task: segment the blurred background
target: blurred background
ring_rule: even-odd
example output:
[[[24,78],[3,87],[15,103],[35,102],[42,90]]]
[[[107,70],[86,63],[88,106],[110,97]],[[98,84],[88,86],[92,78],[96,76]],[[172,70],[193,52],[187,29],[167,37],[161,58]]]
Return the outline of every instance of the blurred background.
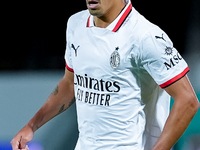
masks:
[[[50,94],[64,74],[65,64],[64,57],[66,42],[66,26],[69,16],[79,11],[86,9],[85,0],[77,1],[64,2],[56,1],[49,2],[29,1],[24,3],[16,2],[5,3],[3,12],[1,15],[1,22],[2,26],[1,30],[2,36],[0,60],[0,146],[0,150],[11,150],[9,142],[20,129],[28,122],[44,103]],[[188,75],[199,99],[200,99],[200,8],[200,0],[189,0],[174,2],[173,0],[163,1],[142,1],[144,0],[136,1],[132,0],[133,6],[143,15],[149,20],[162,28],[167,33],[174,43],[174,47],[176,47],[188,63],[191,70]],[[68,110],[43,126],[36,132],[33,140],[29,145],[31,150],[73,150],[77,140],[78,134],[76,118],[76,110],[74,104]],[[189,127],[181,138],[174,147],[174,150],[200,150],[200,112],[199,110]]]

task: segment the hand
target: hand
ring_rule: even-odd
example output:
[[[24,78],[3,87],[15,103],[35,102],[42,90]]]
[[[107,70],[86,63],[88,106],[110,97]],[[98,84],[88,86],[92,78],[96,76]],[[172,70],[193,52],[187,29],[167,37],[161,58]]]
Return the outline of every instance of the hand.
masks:
[[[15,136],[12,140],[11,143],[13,150],[29,150],[28,146],[26,144],[32,140],[34,133],[31,127],[27,125],[21,129]]]

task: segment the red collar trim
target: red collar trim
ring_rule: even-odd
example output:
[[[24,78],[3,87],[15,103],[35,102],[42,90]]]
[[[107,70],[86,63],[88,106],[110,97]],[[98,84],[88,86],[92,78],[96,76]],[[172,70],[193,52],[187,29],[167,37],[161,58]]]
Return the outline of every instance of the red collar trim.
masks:
[[[132,4],[130,3],[126,10],[117,23],[112,31],[115,32],[117,32],[122,25],[123,23],[131,12],[132,10]],[[91,15],[90,15],[87,21],[87,27],[90,27],[90,21]]]
[[[114,32],[118,31],[120,27],[121,27],[123,23],[126,19],[132,10],[132,4],[129,4],[128,8],[126,10],[118,22],[115,27],[112,31]]]
[[[90,25],[90,19],[91,15],[90,15],[87,22],[87,27],[91,26]]]

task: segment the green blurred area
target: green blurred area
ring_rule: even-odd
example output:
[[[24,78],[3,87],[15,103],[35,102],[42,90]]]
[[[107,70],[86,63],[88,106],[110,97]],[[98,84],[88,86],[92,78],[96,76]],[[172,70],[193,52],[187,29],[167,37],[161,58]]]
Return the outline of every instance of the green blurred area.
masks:
[[[199,150],[200,148],[199,146],[199,149],[197,149],[191,148],[190,144],[192,145],[200,143],[200,141],[197,143],[195,138],[200,138],[200,110],[199,108],[198,112],[197,112],[189,126],[184,133],[177,143],[176,145],[175,145],[173,150]],[[171,101],[171,105],[170,107],[172,108],[174,102],[173,98]],[[197,92],[197,96],[200,101],[200,91],[198,94]],[[199,145],[200,147],[200,144]]]

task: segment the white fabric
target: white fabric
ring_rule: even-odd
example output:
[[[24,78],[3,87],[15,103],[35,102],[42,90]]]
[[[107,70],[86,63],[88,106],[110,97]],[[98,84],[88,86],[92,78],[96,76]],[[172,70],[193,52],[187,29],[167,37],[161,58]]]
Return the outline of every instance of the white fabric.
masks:
[[[172,83],[171,80],[176,78],[176,80],[185,75],[184,70],[187,69],[187,65],[175,48],[173,48],[173,44],[166,34],[158,27],[148,21],[133,8],[131,12],[116,32],[111,31],[121,18],[119,17],[107,28],[98,28],[93,25],[88,9],[71,16],[68,22],[67,33],[67,44],[65,57],[67,68],[74,71],[75,92],[79,131],[79,137],[76,150],[149,150],[154,145],[161,133],[164,125],[169,113],[170,96],[162,89],[158,86],[163,84],[166,86]],[[113,69],[110,64],[110,58],[116,48],[120,56],[120,64],[117,69]],[[128,4],[120,16],[128,9]],[[89,27],[86,27],[89,18]]]

